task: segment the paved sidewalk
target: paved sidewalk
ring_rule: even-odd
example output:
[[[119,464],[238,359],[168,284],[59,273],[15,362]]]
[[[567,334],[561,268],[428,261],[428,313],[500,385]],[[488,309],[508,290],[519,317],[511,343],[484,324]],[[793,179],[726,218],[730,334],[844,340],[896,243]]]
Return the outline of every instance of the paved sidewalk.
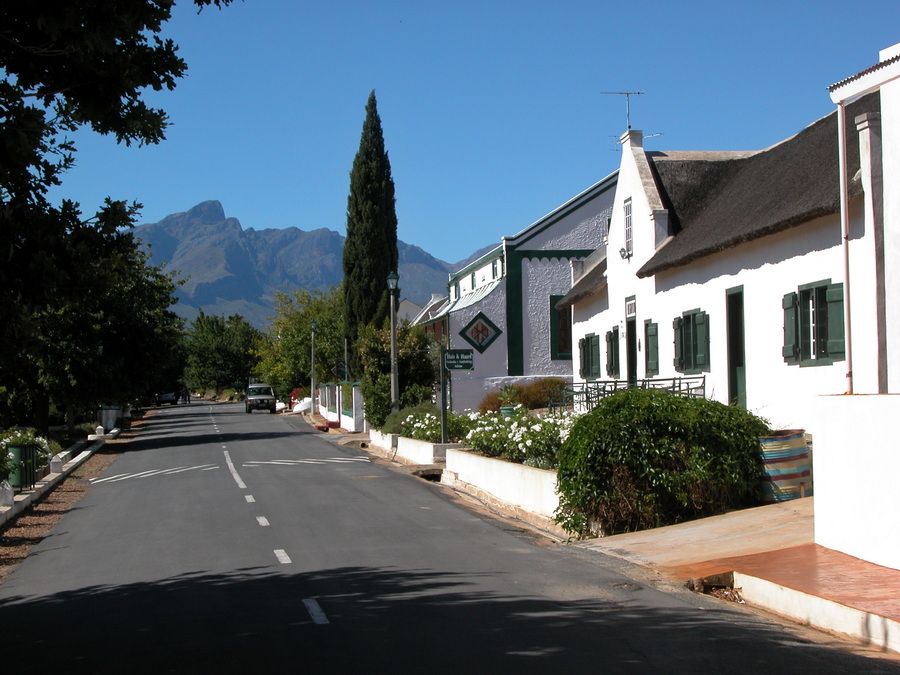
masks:
[[[576,545],[625,559],[657,571],[661,575],[682,581],[734,572],[734,587],[739,588],[746,601],[819,628],[846,634],[873,645],[900,653],[900,570],[883,567],[814,544],[813,496],[663,528],[585,541]]]

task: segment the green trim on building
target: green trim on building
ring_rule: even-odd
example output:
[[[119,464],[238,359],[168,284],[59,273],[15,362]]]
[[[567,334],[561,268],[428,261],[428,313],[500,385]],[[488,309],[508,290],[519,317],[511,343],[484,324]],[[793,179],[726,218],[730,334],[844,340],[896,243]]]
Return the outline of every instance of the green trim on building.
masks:
[[[525,259],[563,259],[584,258],[592,253],[594,249],[536,250],[527,250],[507,249],[506,264],[506,277],[507,281],[506,294],[507,376],[524,376],[524,325],[522,263]]]

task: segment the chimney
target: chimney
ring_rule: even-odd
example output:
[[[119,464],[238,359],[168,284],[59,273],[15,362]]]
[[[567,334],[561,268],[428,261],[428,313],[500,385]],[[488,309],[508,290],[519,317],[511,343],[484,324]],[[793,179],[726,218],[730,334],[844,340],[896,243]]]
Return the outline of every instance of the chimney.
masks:
[[[642,148],[643,136],[643,132],[640,130],[629,129],[619,138],[623,146],[628,146],[634,148]]]

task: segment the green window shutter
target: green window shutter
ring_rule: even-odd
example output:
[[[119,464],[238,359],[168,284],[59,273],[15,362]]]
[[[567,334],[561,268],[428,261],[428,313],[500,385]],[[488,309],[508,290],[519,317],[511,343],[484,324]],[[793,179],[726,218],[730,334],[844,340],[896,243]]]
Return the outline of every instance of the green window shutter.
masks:
[[[598,335],[593,335],[591,338],[591,343],[590,348],[591,356],[590,360],[591,364],[591,370],[590,374],[592,379],[596,379],[600,377],[601,373],[600,362],[600,344]]]
[[[583,379],[587,379],[586,375],[588,371],[587,365],[588,351],[586,348],[586,338],[581,338],[578,343],[579,347],[579,357],[580,361],[579,370],[579,376]]]
[[[695,350],[694,367],[704,370],[708,370],[709,362],[709,341],[708,318],[706,312],[699,312],[694,315],[694,321],[696,340]]]
[[[784,295],[782,304],[784,312],[784,334],[783,357],[785,362],[791,364],[797,364],[800,360],[800,355],[798,341],[798,294],[794,292]]]
[[[676,317],[673,322],[674,336],[674,366],[677,371],[682,372],[684,367],[683,342],[683,321],[681,317]]]
[[[649,320],[645,322],[645,358],[646,374],[648,378],[659,374],[658,341],[658,327],[656,323],[652,323]]]
[[[828,356],[835,360],[843,360],[845,356],[844,308],[843,284],[839,283],[829,285],[826,292],[828,333],[827,348]]]
[[[619,334],[618,327],[616,327],[612,330],[611,345],[612,354],[611,365],[611,377],[618,378],[620,374],[619,342]]]
[[[613,331],[608,331],[605,336],[606,342],[606,375],[609,377],[615,377],[614,373],[613,356]]]

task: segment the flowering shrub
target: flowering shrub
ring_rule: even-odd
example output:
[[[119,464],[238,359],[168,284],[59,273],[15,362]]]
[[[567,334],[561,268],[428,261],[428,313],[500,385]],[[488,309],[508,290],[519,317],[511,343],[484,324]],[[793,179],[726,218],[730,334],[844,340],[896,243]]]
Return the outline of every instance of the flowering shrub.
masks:
[[[36,466],[41,466],[47,463],[54,450],[47,439],[37,435],[34,429],[9,429],[0,438],[0,478],[5,479],[15,467],[10,449],[12,446],[31,445],[38,447],[35,457]]]
[[[405,417],[400,424],[400,434],[405,437],[435,443],[442,443],[442,433],[440,417],[431,413],[413,412]],[[447,411],[448,438],[452,443],[465,437],[470,427],[468,417],[456,415]]]
[[[438,444],[441,440],[441,422],[439,417],[429,413],[423,414],[410,414],[401,424],[401,435],[408,438],[422,440]]]
[[[472,449],[491,457],[501,457],[508,460],[539,468],[553,469],[557,466],[556,456],[559,449],[568,436],[576,416],[571,413],[556,413],[540,418],[530,415],[520,408],[511,417],[496,413],[474,414],[468,416],[473,425],[466,438]]]

